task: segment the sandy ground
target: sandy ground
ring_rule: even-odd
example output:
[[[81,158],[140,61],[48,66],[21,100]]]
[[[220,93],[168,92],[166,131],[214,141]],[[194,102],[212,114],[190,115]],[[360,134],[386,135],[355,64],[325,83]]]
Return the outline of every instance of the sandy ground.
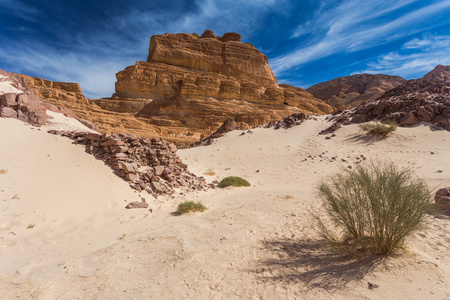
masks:
[[[315,191],[319,180],[364,157],[390,159],[400,166],[412,166],[419,176],[425,179],[433,191],[450,184],[450,132],[432,131],[424,124],[413,128],[399,128],[394,135],[384,139],[371,139],[362,134],[355,124],[336,131],[336,136],[328,140],[316,134],[328,125],[322,117],[288,130],[256,129],[240,137],[241,131],[231,132],[210,146],[184,150],[177,152],[196,174],[203,175],[209,181],[231,175],[244,177],[251,182],[252,187],[220,189],[157,199],[145,194],[138,195],[100,161],[85,153],[82,146],[73,145],[69,139],[47,134],[45,127],[40,130],[14,120],[0,119],[0,170],[4,170],[0,177],[0,299],[327,299],[450,299],[450,219],[445,216],[429,216],[426,228],[412,236],[405,251],[386,258],[369,256],[356,259],[344,259],[321,248],[317,234],[310,222],[310,212],[321,208]],[[201,201],[209,208],[206,212],[179,216],[173,215],[178,203],[187,200]],[[123,209],[127,202],[138,200],[140,196],[146,197],[153,211]],[[376,283],[380,287],[369,291],[367,282]]]

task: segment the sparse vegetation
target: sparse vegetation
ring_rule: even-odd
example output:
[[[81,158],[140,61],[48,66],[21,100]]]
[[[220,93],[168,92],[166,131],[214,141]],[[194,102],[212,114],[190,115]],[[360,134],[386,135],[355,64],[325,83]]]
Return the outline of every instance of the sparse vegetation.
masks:
[[[200,202],[194,203],[196,202],[191,201],[188,201],[178,204],[177,213],[179,215],[185,214],[191,212],[202,212],[206,210],[207,208]]]
[[[243,186],[250,186],[250,183],[246,180],[240,177],[230,176],[228,177],[226,177],[219,182],[218,187],[223,188],[230,186],[242,187]]]
[[[440,173],[444,172],[442,171],[444,170],[438,170],[435,172]]]
[[[395,131],[397,129],[397,125],[396,122],[392,121],[391,122],[385,123],[378,122],[361,124],[360,127],[363,131],[367,132],[369,135],[382,136],[386,136],[391,133]]]
[[[319,193],[326,211],[331,218],[333,225],[339,232],[332,231],[324,223],[320,217],[315,216],[316,223],[319,232],[328,246],[356,255],[358,251],[370,251],[375,254],[389,254],[395,249],[403,246],[405,239],[412,233],[422,226],[431,200],[431,194],[424,181],[415,177],[410,169],[400,169],[390,162],[371,162],[366,165],[356,165],[351,169],[344,169],[339,173],[331,177],[331,182],[322,181],[318,187]]]
[[[35,224],[29,224],[27,227],[27,229],[31,229],[35,227]]]
[[[216,174],[212,168],[210,168],[203,174],[206,175],[212,176],[216,175]]]
[[[7,172],[7,170],[3,169],[1,169],[0,172],[0,174],[6,174]]]

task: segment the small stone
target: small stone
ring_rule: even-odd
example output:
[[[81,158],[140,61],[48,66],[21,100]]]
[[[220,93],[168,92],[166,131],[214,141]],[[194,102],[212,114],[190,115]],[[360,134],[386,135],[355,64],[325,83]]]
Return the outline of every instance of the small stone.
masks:
[[[159,176],[163,174],[165,169],[164,166],[158,165],[160,166],[156,166],[155,169],[155,173],[158,177]]]
[[[132,202],[128,204],[127,203],[126,209],[143,208],[148,208],[148,203],[142,202]]]

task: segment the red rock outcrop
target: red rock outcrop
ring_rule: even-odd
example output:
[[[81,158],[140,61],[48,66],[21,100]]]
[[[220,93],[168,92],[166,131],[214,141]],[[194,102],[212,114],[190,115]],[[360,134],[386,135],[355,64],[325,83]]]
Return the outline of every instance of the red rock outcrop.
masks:
[[[394,121],[401,126],[410,126],[415,125],[421,122],[428,122],[439,128],[450,130],[450,82],[446,81],[445,73],[450,70],[450,66],[438,66],[432,71],[420,79],[410,80],[397,87],[390,90],[385,93],[375,101],[360,105],[354,108],[346,110],[332,117],[334,124],[322,132],[324,134],[329,133],[337,129],[342,125],[353,123],[360,123],[373,120],[386,121]]]
[[[5,93],[0,93],[0,117],[11,118],[15,118],[28,123],[38,126],[45,124],[47,121],[46,108],[42,104],[38,96],[29,89],[24,79],[6,71],[0,70],[0,83],[6,85],[10,85],[11,92]]]
[[[405,82],[406,80],[398,76],[393,76],[381,74],[371,75],[373,74],[358,74],[355,75],[338,78],[311,86],[306,90],[311,93],[317,98],[323,100],[330,105],[339,109],[345,109],[364,103],[370,102],[375,100],[385,92]]]

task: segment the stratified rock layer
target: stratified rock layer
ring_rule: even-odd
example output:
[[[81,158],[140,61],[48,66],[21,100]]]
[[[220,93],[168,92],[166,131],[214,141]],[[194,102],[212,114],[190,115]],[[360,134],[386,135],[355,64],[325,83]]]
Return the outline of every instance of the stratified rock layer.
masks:
[[[174,130],[170,128],[159,128],[146,122],[147,120],[142,120],[129,113],[123,113],[131,110],[137,112],[144,106],[139,104],[139,100],[118,104],[112,100],[107,103],[112,106],[111,110],[104,109],[89,100],[83,95],[79,84],[75,83],[69,83],[55,82],[37,77],[32,77],[21,74],[14,74],[24,79],[29,88],[45,102],[44,104],[48,109],[56,111],[54,106],[60,107],[58,112],[63,113],[71,117],[78,117],[81,122],[93,129],[108,133],[116,132],[125,134],[130,133],[138,136],[149,137],[158,137],[162,136],[169,140],[178,133],[183,134],[182,130]],[[137,102],[139,107],[132,106]],[[95,126],[84,121],[85,120],[96,125]],[[146,103],[151,102],[148,100],[142,100]],[[188,132],[187,128],[184,133]],[[182,143],[185,140],[181,139]]]
[[[147,119],[149,123],[160,127],[187,128],[196,135],[196,139],[207,136],[213,132],[227,120],[233,118],[241,129],[257,126],[281,119],[295,113],[317,114],[330,113],[332,108],[302,89],[284,85],[279,85],[268,63],[268,59],[252,45],[240,42],[240,35],[236,33],[227,33],[222,37],[216,37],[212,31],[208,30],[200,37],[196,34],[185,33],[158,35],[151,38],[147,62],[140,61],[117,74],[116,91],[112,98],[93,101],[106,110],[131,113],[142,119]]]
[[[375,100],[385,92],[407,81],[401,77],[381,74],[371,75],[373,74],[358,74],[355,75],[338,78],[311,86],[306,90],[311,93],[317,98],[323,100],[330,105],[339,109],[345,109],[364,103],[370,102]]]

